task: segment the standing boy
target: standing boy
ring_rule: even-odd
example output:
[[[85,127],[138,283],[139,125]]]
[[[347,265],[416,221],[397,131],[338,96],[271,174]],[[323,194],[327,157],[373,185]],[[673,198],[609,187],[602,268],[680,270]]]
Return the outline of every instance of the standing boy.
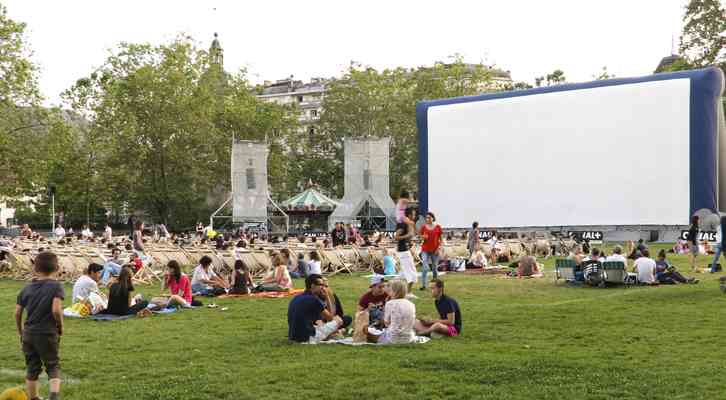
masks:
[[[49,379],[50,391],[49,400],[59,400],[60,382],[60,366],[59,353],[60,337],[63,331],[62,304],[64,293],[62,285],[51,277],[58,269],[58,260],[56,255],[50,252],[42,252],[36,258],[34,264],[35,279],[24,288],[17,297],[15,316],[16,324],[26,362],[26,382],[28,395],[31,400],[38,399],[38,379],[44,365]],[[25,324],[21,323],[24,309],[27,313]]]

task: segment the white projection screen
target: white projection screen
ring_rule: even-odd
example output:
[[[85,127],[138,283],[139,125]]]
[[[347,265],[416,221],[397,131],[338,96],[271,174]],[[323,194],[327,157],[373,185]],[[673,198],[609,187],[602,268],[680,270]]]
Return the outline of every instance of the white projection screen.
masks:
[[[447,227],[465,227],[476,221],[485,226],[498,227],[617,225],[682,225],[688,223],[689,215],[698,208],[717,209],[718,129],[693,120],[701,117],[700,102],[693,103],[693,76],[681,73],[660,75],[658,79],[634,78],[534,90],[420,103],[417,109],[420,154],[420,196],[423,209],[435,213],[440,224]],[[713,102],[709,114],[717,111],[718,101]],[[720,79],[721,93],[723,85],[722,74],[716,74]]]

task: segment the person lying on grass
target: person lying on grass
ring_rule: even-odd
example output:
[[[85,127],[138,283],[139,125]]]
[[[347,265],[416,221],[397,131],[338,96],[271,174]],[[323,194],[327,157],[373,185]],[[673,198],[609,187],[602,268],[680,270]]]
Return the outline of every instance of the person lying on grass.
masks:
[[[249,294],[252,289],[254,288],[254,284],[252,280],[252,277],[246,264],[240,259],[235,261],[234,267],[234,271],[232,275],[232,284],[230,289],[229,294]]]
[[[191,283],[187,275],[181,272],[181,268],[179,264],[176,260],[170,260],[167,264],[167,269],[165,273],[165,277],[163,283],[163,289],[167,293],[162,293],[161,297],[152,298],[152,303],[157,305],[162,308],[173,307],[177,307],[187,308],[191,307],[192,299]]]
[[[132,275],[133,277],[132,267],[127,265],[123,267],[120,273],[118,281],[112,284],[109,289],[109,295],[108,308],[102,313],[120,316],[134,315],[146,310],[148,302],[143,300],[138,296],[132,298],[131,293],[134,289],[132,282]]]
[[[422,319],[416,321],[414,328],[418,335],[430,335],[435,334],[453,337],[461,335],[462,327],[462,318],[459,306],[456,300],[444,294],[444,283],[441,279],[431,280],[430,288],[431,293],[435,300],[435,306],[439,315],[439,319]]]
[[[212,267],[212,259],[206,255],[200,258],[198,266],[194,270],[191,283],[192,287],[191,288],[193,293],[198,293],[203,296],[212,296],[225,293],[225,289],[229,289],[229,283],[225,281],[215,273]]]
[[[273,291],[277,292],[290,290],[293,287],[291,278],[287,266],[285,257],[280,254],[276,254],[272,260],[274,268],[264,279],[261,284],[257,288],[258,291]]]
[[[383,323],[385,327],[382,334],[377,337],[373,336],[372,339],[380,344],[404,344],[411,343],[416,339],[414,328],[416,321],[416,310],[415,306],[412,302],[405,298],[407,293],[407,282],[397,279],[390,282],[387,290],[390,296],[390,300],[386,303],[384,312]]]
[[[307,277],[305,281],[306,290],[301,294],[292,298],[288,307],[288,337],[290,341],[302,343],[317,343],[327,339],[343,325],[342,319],[338,316],[334,316],[325,323],[326,316],[330,317],[329,313],[326,311],[324,302],[319,299],[324,295],[325,285],[321,275],[313,274]]]
[[[22,289],[16,300],[15,321],[26,363],[26,380],[27,392],[31,399],[38,399],[38,379],[44,365],[49,381],[50,391],[49,400],[59,400],[60,384],[60,362],[59,355],[60,337],[63,332],[63,322],[62,301],[64,297],[64,290],[61,283],[52,278],[58,270],[58,259],[56,255],[50,252],[43,252],[36,257],[34,263],[34,279]],[[22,317],[26,313],[25,324]]]

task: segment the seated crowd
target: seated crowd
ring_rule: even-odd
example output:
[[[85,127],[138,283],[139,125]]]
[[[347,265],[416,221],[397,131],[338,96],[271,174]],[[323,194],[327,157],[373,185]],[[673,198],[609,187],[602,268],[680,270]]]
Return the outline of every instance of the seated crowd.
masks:
[[[444,294],[444,281],[434,278],[430,284],[430,289],[439,318],[417,318],[415,305],[405,297],[408,293],[408,284],[405,280],[397,279],[387,282],[383,276],[373,275],[369,289],[359,299],[354,338],[358,337],[360,341],[384,344],[402,344],[415,342],[417,335],[458,336],[462,330],[462,318],[458,303],[452,298]],[[288,305],[288,337],[291,341],[305,343],[316,343],[326,340],[342,337],[342,332],[352,323],[352,318],[344,314],[339,300],[321,275],[311,274],[305,278],[305,292],[293,298]]]
[[[627,282],[645,285],[670,284],[685,283],[692,284],[699,283],[698,279],[683,276],[667,259],[666,251],[662,249],[658,253],[656,259],[651,258],[650,249],[640,240],[637,246],[631,246],[630,255],[626,258],[623,254],[623,249],[619,245],[614,247],[612,255],[608,256],[598,248],[592,248],[589,255],[582,254],[582,249],[578,246],[568,258],[572,259],[575,263],[574,275],[576,281],[580,281],[593,286],[602,286],[606,283],[607,270],[602,267],[604,262],[616,262],[621,263],[627,274]],[[633,259],[633,266],[628,271],[628,259]]]

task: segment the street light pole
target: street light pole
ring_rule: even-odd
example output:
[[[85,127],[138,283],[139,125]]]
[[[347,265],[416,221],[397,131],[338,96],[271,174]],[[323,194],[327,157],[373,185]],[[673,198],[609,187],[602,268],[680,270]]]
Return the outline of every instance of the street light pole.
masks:
[[[55,197],[54,192],[51,196],[52,204],[52,232],[55,232],[55,216],[54,197]]]

